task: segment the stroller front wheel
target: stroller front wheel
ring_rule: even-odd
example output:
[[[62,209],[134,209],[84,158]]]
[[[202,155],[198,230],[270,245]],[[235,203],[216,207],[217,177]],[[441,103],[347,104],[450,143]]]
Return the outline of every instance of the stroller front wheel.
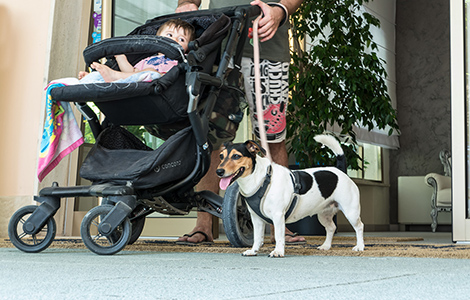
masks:
[[[34,205],[30,205],[21,208],[14,213],[10,220],[8,228],[8,233],[10,240],[15,247],[22,251],[30,253],[35,253],[40,252],[48,248],[54,239],[56,234],[56,223],[53,217],[50,217],[46,222],[40,231],[36,234],[29,234],[23,231],[23,225],[39,206]]]
[[[93,208],[86,214],[82,221],[80,230],[82,239],[87,248],[93,252],[100,255],[112,255],[122,250],[129,242],[131,235],[131,225],[128,217],[126,217],[123,221],[112,233],[105,235],[99,233],[98,228],[100,224],[109,212],[113,209],[113,205],[102,205]]]

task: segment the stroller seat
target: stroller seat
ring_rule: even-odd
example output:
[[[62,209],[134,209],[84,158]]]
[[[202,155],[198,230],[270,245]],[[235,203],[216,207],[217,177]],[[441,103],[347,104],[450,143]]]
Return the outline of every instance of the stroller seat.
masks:
[[[192,14],[179,16],[175,15],[156,18],[137,28],[127,36],[108,39],[89,46],[84,50],[84,58],[87,65],[106,57],[107,59],[106,65],[114,69],[119,70],[113,55],[125,54],[132,65],[149,56],[160,53],[173,60],[178,60],[179,64],[159,79],[149,82],[121,83],[94,83],[54,88],[51,92],[52,97],[57,101],[78,102],[93,102],[106,117],[108,121],[114,124],[129,125],[169,124],[184,120],[187,116],[188,96],[186,89],[186,72],[193,68],[206,73],[211,71],[218,54],[221,41],[226,35],[230,27],[230,18],[224,14],[215,14],[211,12],[201,12],[198,18]],[[180,45],[168,38],[155,35],[159,27],[173,16],[187,21],[195,27],[197,39],[190,43],[191,50],[186,58]]]

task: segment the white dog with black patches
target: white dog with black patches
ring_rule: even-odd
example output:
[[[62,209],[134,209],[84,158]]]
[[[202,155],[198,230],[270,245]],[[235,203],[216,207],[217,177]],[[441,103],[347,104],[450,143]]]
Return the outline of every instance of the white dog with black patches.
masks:
[[[346,173],[346,163],[343,151],[340,144],[332,135],[319,135],[314,139],[332,150],[337,158],[337,167],[319,167],[296,171],[292,171],[256,154],[265,151],[255,142],[250,140],[244,143],[235,144],[227,143],[220,155],[221,161],[216,172],[221,179],[220,188],[225,189],[234,182],[238,182],[240,192],[244,197],[248,205],[254,229],[254,243],[252,248],[244,252],[243,256],[253,256],[257,254],[264,241],[264,233],[265,223],[274,224],[276,245],[274,250],[270,253],[269,257],[283,257],[285,252],[285,224],[295,222],[307,216],[318,215],[318,219],[326,230],[326,238],[324,242],[318,249],[323,250],[330,250],[336,226],[333,220],[334,215],[341,210],[355,230],[357,239],[356,246],[351,250],[358,251],[364,251],[363,230],[363,224],[360,217],[360,202],[359,189]]]

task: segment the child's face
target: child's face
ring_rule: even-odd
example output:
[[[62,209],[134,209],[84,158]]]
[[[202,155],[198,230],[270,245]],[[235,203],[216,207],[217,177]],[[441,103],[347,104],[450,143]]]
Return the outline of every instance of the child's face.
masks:
[[[168,26],[164,28],[160,34],[160,36],[164,36],[172,39],[178,43],[182,46],[185,52],[187,52],[188,51],[189,35],[185,34],[185,32],[183,28],[177,28],[173,26]]]

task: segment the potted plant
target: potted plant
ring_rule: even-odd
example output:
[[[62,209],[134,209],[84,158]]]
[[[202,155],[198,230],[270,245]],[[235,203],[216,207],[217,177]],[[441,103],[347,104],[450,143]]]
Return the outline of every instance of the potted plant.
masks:
[[[287,126],[290,148],[301,168],[317,165],[334,165],[334,156],[330,155],[315,142],[313,137],[326,131],[328,127],[336,123],[341,129],[340,135],[347,137],[347,145],[344,147],[349,166],[354,169],[359,169],[358,156],[355,151],[357,141],[353,126],[360,124],[370,130],[375,127],[389,129],[389,135],[398,128],[396,114],[387,91],[385,80],[387,75],[382,61],[377,55],[377,46],[370,31],[371,26],[380,26],[379,20],[367,12],[362,12],[362,4],[369,0],[306,0],[291,18],[294,47],[290,69],[290,81],[291,99],[288,107]],[[307,47],[300,47],[306,43]]]

